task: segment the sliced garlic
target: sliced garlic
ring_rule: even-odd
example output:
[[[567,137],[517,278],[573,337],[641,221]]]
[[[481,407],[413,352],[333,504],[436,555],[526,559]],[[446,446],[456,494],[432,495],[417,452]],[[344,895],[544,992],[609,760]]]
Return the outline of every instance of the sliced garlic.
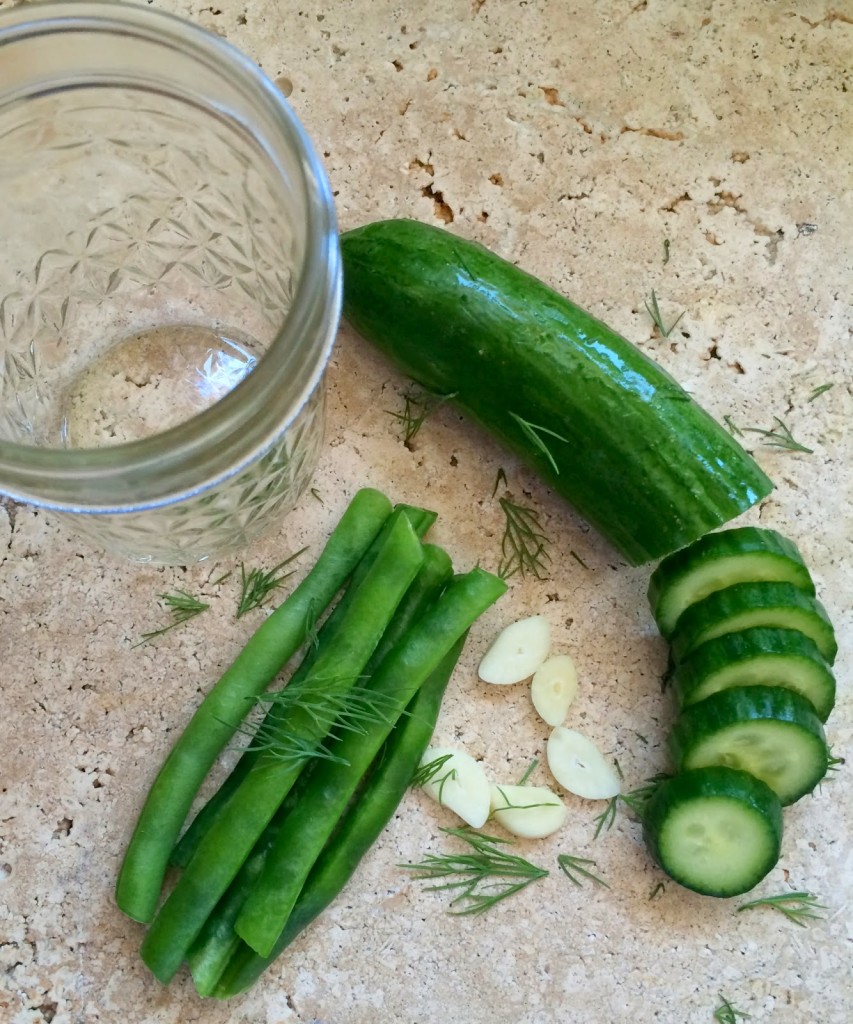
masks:
[[[543,838],[556,832],[565,822],[568,812],[559,796],[546,787],[519,785],[493,785],[491,787],[491,809],[495,820],[509,832],[517,836],[530,839]]]
[[[481,828],[489,817],[491,796],[489,783],[482,765],[464,751],[443,747],[429,747],[425,752],[420,763],[421,767],[441,759],[446,758],[430,780],[422,786],[424,792],[441,805],[447,807],[473,828]]]
[[[487,651],[479,666],[478,675],[484,682],[496,684],[511,684],[523,681],[533,675],[546,660],[550,650],[550,627],[547,619],[540,615],[535,615],[513,623],[502,630]]]
[[[620,781],[616,772],[592,742],[580,733],[559,725],[552,732],[547,744],[547,759],[550,770],[561,786],[577,796],[588,799],[609,799],[617,795],[621,789]]]
[[[557,655],[548,658],[534,674],[531,685],[531,700],[536,711],[548,725],[559,726],[564,722],[569,708],[577,693],[578,685],[576,666],[569,655]]]

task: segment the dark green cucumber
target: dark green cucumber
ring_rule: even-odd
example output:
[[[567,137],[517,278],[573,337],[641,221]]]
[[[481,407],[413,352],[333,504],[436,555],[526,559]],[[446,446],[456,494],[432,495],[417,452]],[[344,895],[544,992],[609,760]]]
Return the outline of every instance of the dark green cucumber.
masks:
[[[740,582],[777,581],[792,583],[811,595],[815,593],[814,583],[795,543],[773,530],[747,526],[709,534],[663,560],[652,575],[648,591],[648,599],[660,632],[666,639],[672,635],[679,617],[686,608],[712,593]]]
[[[670,640],[673,663],[677,664],[701,644],[721,635],[759,626],[799,630],[813,640],[828,663],[833,663],[838,650],[833,627],[823,606],[819,601],[793,584],[780,582],[738,583],[713,593],[684,610]]]
[[[533,468],[635,565],[667,555],[731,520],[771,491],[772,483],[740,445],[687,394],[669,374],[620,335],[542,283],[486,249],[443,230],[413,221],[391,220],[367,225],[343,234],[344,315],[356,330],[387,354],[401,370],[432,391],[446,395]]]
[[[703,643],[688,655],[675,668],[671,680],[679,705],[683,707],[694,704],[719,691],[733,687],[759,685],[783,687],[795,691],[810,701],[820,719],[825,722],[835,703],[836,684],[833,672],[812,639],[797,630],[777,628],[754,627],[714,638]]]
[[[774,792],[765,784],[748,773],[730,768],[717,766],[686,771],[661,782],[645,806],[643,813],[644,836],[651,855],[669,876],[682,885],[702,894],[719,897],[731,897],[747,892],[760,882],[778,862],[783,830],[782,808]]]
[[[775,792],[783,806],[791,804],[814,789],[826,774],[829,756],[822,725],[810,702],[798,694],[780,687],[769,687],[756,685],[722,690],[683,710],[669,737],[669,747],[678,770],[719,765],[746,771],[763,781]]]

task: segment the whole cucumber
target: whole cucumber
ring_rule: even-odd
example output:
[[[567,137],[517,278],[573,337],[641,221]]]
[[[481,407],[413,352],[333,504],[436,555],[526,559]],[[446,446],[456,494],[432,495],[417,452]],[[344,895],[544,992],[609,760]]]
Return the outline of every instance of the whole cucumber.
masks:
[[[449,232],[410,219],[375,222],[342,234],[345,317],[360,334],[387,354],[397,367],[427,389],[452,396],[456,403],[535,470],[634,565],[661,558],[736,517],[769,493],[773,484],[740,445],[682,389],[668,373],[621,336],[535,278],[481,246],[461,239]]]

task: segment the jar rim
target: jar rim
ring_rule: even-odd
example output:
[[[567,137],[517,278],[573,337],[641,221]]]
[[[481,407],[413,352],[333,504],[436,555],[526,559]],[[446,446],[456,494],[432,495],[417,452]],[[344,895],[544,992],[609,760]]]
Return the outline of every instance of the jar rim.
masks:
[[[215,63],[216,70],[266,112],[296,156],[300,187],[305,197],[305,247],[291,303],[274,338],[259,360],[257,367],[217,402],[174,427],[153,436],[100,448],[38,447],[0,439],[0,492],[16,500],[64,511],[111,512],[151,508],[190,497],[216,486],[257,460],[293,422],[320,383],[333,348],[340,311],[342,289],[339,244],[333,196],[324,169],[308,135],[282,93],[246,55],[218,35],[173,14],[153,8],[132,6],[115,0],[52,0],[0,13],[0,51],[10,43],[51,33],[87,31],[128,34],[162,45],[179,45],[183,54]],[[308,330],[320,331],[321,343],[312,354],[314,365],[300,394],[282,408],[281,372],[289,359],[289,344]],[[217,446],[228,439],[229,458],[216,458]],[[145,480],[145,493],[134,493],[134,479]]]

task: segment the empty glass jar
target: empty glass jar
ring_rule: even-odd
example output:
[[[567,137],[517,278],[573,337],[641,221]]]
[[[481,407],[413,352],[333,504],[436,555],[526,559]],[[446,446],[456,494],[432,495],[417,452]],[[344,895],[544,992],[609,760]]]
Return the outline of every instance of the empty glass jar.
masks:
[[[139,561],[181,564],[212,558],[244,546],[290,509],[311,480],[323,439],[323,379],[340,311],[340,259],[332,198],[319,160],[289,105],[255,65],[219,37],[155,9],[108,2],[30,4],[0,13],[0,493],[60,512],[76,531],[113,553]]]

